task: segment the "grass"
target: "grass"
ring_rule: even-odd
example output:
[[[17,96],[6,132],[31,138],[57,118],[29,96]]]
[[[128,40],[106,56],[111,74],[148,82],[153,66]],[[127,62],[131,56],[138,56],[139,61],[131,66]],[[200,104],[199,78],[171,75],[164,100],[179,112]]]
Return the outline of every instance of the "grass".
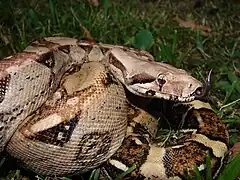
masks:
[[[158,0],[146,2],[142,0],[131,1],[123,0],[102,0],[101,5],[97,7],[92,6],[79,0],[60,1],[54,0],[44,0],[40,1],[34,0],[29,1],[25,0],[21,1],[14,0],[6,1],[2,0],[0,3],[0,14],[0,58],[23,50],[32,40],[47,36],[65,36],[89,39],[94,39],[103,43],[118,44],[146,49],[153,54],[157,61],[165,61],[177,67],[185,69],[198,79],[203,82],[211,68],[214,73],[210,101],[216,111],[224,120],[228,124],[230,135],[230,145],[240,141],[240,58],[240,20],[239,15],[240,9],[240,5],[230,1],[218,0],[205,2],[201,5],[197,4],[193,1],[182,0],[181,2],[173,0],[159,1]],[[14,170],[0,179],[22,179],[21,171]],[[193,28],[186,28],[186,23]]]

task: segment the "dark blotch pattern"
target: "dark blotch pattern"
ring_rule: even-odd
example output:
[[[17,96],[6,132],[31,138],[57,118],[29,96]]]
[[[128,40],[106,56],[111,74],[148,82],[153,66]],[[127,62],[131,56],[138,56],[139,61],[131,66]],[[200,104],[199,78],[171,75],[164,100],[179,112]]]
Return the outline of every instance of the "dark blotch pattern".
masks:
[[[169,177],[175,176],[184,177],[184,169],[188,169],[189,176],[194,174],[194,169],[195,165],[199,166],[205,162],[206,153],[206,149],[202,144],[195,142],[189,142],[191,143],[186,143],[183,147],[171,149],[167,149],[164,158],[163,156],[163,161],[164,167],[166,171],[166,175]]]
[[[82,166],[87,166],[93,164],[93,163],[88,161],[84,162],[82,160],[85,159],[91,159],[96,161],[97,163],[98,161],[98,159],[104,157],[108,152],[111,145],[112,138],[112,134],[110,132],[106,131],[107,132],[95,132],[87,134],[84,135],[81,139],[78,146],[79,146],[79,150],[77,154],[76,155],[76,160],[81,160],[81,161]]]
[[[58,49],[63,52],[67,54],[71,53],[70,52],[70,46],[68,45],[64,45],[66,46],[60,46]]]
[[[143,83],[150,83],[154,81],[155,81],[156,78],[148,74],[144,73],[139,73],[141,74],[137,74],[131,77],[130,81],[130,85],[138,83],[142,84]]]
[[[114,84],[118,84],[117,80],[115,79],[113,75],[109,72],[106,73],[106,77],[107,78],[103,79],[103,84],[106,85]]]
[[[147,142],[146,138],[147,137],[142,134],[136,137],[134,136],[129,136],[125,138],[123,142],[121,147],[118,150],[111,158],[112,159],[116,160],[124,164],[129,167],[132,167],[134,164],[137,167],[133,172],[128,174],[124,179],[137,179],[141,180],[146,179],[140,173],[139,168],[146,160],[150,147]],[[120,170],[108,163],[107,163],[103,165],[110,174],[111,172],[111,177],[116,177],[117,175],[123,173]],[[143,144],[137,144],[135,140],[134,141],[135,138],[139,139]]]
[[[8,89],[9,84],[11,77],[11,76],[9,73],[8,75],[4,77],[1,79],[0,80],[0,104],[4,99],[5,95]]]
[[[49,51],[51,52],[48,52],[40,56],[40,57],[37,61],[42,64],[43,64],[49,68],[53,68],[55,65],[54,57],[53,52]]]
[[[126,76],[126,69],[124,65],[115,57],[111,54],[109,55],[110,63],[112,64],[116,67],[121,70],[124,76]]]
[[[202,108],[203,109],[199,109],[198,112],[200,115],[203,121],[203,125],[202,123],[199,128],[198,133],[203,134],[212,140],[215,140],[223,142],[228,145],[228,141],[227,128],[222,119],[210,109],[206,109]]]
[[[153,96],[157,93],[156,92],[152,90],[148,90],[148,92],[147,90],[145,94],[148,96]]]
[[[78,117],[75,117],[64,123],[61,123],[53,127],[42,131],[37,133],[34,137],[30,137],[30,139],[32,139],[43,142],[47,144],[51,144],[59,146],[62,146],[69,141],[74,130],[79,120]]]

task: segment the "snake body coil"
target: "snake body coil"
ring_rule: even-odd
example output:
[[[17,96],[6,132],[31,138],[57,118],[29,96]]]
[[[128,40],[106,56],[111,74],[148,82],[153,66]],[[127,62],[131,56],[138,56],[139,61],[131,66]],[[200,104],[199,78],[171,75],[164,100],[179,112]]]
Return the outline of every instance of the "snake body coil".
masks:
[[[96,44],[63,37],[50,37],[34,42],[21,53],[6,58],[0,62],[0,151],[4,150],[17,159],[27,168],[39,174],[48,175],[70,175],[82,173],[91,170],[111,158],[117,161],[123,161],[129,166],[133,163],[132,158],[135,149],[142,149],[145,153],[136,153],[136,158],[140,154],[142,159],[138,166],[137,174],[151,179],[167,179],[173,177],[182,177],[184,169],[193,170],[195,164],[201,167],[208,152],[212,154],[212,164],[216,170],[218,162],[222,160],[228,148],[228,134],[225,126],[221,119],[213,112],[208,104],[197,101],[189,102],[204,95],[204,88],[201,82],[189,75],[183,70],[175,68],[168,64],[155,62],[153,57],[145,51],[118,46],[103,44]],[[172,101],[180,101],[187,109],[182,117],[185,121],[187,134],[185,138],[181,139],[176,146],[162,147],[147,140],[137,139],[144,134],[137,130],[136,121],[129,119],[129,107],[125,93],[126,89],[135,95],[147,98],[160,98]],[[127,129],[127,118],[130,125]],[[133,158],[135,163],[140,160]],[[172,111],[179,112],[172,107]]]

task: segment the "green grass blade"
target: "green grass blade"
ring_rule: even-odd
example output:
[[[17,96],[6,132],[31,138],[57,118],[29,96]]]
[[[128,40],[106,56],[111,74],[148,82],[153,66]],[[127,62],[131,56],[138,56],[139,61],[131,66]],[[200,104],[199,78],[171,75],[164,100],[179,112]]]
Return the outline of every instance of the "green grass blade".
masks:
[[[194,170],[195,174],[194,179],[197,180],[201,180],[201,175],[199,170],[197,166],[196,165]]]
[[[160,44],[161,58],[161,60],[166,61],[172,64],[173,64],[173,55],[171,51],[171,49],[167,44],[163,43],[164,44]]]
[[[135,164],[126,171],[121,174],[117,177],[116,178],[115,180],[120,180],[124,178],[122,177],[124,177],[128,174],[135,170],[136,169],[136,165]]]
[[[100,168],[96,168],[98,169],[94,169],[91,173],[90,178],[89,176],[89,180],[98,180],[100,175]]]
[[[57,23],[56,12],[55,7],[53,1],[54,0],[49,0],[49,4],[51,17],[52,22],[55,26]]]
[[[172,50],[172,54],[176,53],[175,52],[177,41],[177,30],[175,30],[173,36]]]
[[[240,176],[240,153],[238,153],[238,155],[224,168],[223,173],[218,179],[219,180],[233,180],[238,179],[236,178]]]
[[[108,16],[108,11],[111,6],[111,4],[109,0],[103,0],[102,3],[103,3],[104,11],[104,19],[106,20]]]
[[[37,24],[40,23],[40,25],[42,25],[40,20],[39,22],[39,19],[35,11],[33,11],[35,10],[31,8],[28,13],[29,17],[29,19],[30,23],[34,26],[35,26],[39,25]]]
[[[212,180],[212,174],[211,163],[211,159],[209,153],[206,158],[206,180]]]

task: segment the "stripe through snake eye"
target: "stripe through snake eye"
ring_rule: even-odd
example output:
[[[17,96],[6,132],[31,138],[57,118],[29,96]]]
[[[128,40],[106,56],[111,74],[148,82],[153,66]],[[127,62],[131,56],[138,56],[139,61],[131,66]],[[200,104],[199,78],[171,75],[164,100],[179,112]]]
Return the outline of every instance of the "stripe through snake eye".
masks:
[[[161,91],[163,86],[166,82],[166,80],[162,79],[157,79],[157,80],[159,87],[160,92]]]
[[[146,73],[140,73],[138,74],[137,74],[131,77],[131,80],[129,84],[132,85],[132,84],[141,83],[141,84],[150,83],[156,80],[155,79],[153,76],[152,76]]]
[[[159,74],[157,80],[157,82],[159,86],[159,91],[161,91],[163,86],[166,82],[167,79],[165,75],[161,74]]]

